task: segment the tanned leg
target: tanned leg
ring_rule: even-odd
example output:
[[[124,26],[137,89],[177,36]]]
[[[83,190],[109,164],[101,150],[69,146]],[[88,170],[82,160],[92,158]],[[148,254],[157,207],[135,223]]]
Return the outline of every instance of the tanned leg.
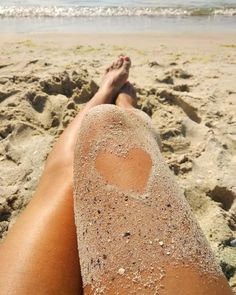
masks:
[[[164,295],[233,295],[227,282],[217,264],[211,250],[192,213],[184,197],[175,182],[167,166],[162,158],[158,145],[148,124],[140,115],[132,111],[132,105],[127,105],[128,100],[127,91],[118,97],[117,103],[119,107],[108,105],[99,106],[90,111],[82,123],[75,152],[74,175],[75,197],[75,214],[82,275],[85,294],[124,295],[134,294],[151,295],[155,294]]]
[[[74,150],[78,131],[82,120],[90,109],[98,105],[112,102],[120,89],[127,80],[130,66],[130,61],[128,57],[121,58],[106,70],[100,90],[77,116],[64,132],[61,136],[51,152],[46,163],[44,171],[35,194],[30,203],[18,219],[16,223],[10,231],[0,248],[0,260],[1,264],[0,275],[0,295],[25,295],[40,294],[44,295],[61,294],[66,295],[83,294],[80,273],[76,233],[74,222],[73,203],[73,194],[72,183]]]

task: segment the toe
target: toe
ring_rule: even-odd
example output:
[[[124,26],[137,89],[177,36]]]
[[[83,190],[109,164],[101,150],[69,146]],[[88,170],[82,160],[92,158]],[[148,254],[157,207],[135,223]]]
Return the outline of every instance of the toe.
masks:
[[[124,60],[124,56],[122,56],[118,58],[117,61],[113,62],[110,66],[105,69],[105,73],[107,73],[111,71],[112,70],[121,68],[122,64],[123,66]]]
[[[122,65],[124,60],[123,61],[123,57],[120,57],[118,60],[117,66],[119,69]]]
[[[125,70],[129,71],[129,70],[131,66],[131,61],[129,57],[128,56],[124,56],[126,57],[123,57],[123,62],[122,66]]]
[[[113,66],[114,63],[113,63],[109,65],[105,70],[106,74],[107,73],[112,70]]]
[[[117,69],[118,67],[118,59],[114,64],[114,69]]]
[[[116,62],[113,62],[111,67],[111,71],[112,70],[116,68]]]
[[[121,56],[115,63],[115,69],[118,69],[122,66],[123,62],[123,58]]]

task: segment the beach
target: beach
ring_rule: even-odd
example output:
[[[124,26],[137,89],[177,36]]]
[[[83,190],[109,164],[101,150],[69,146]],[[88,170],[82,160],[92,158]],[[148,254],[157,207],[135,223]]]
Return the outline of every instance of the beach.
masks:
[[[132,64],[129,81],[135,84],[138,96],[138,107],[151,116],[154,126],[159,130],[162,141],[163,155],[184,193],[232,288],[236,295],[236,235],[236,184],[235,180],[236,162],[236,88],[235,80],[236,70],[236,34],[232,32],[164,32],[108,34],[98,33],[64,33],[60,32],[20,33],[9,32],[1,34],[0,47],[0,164],[0,236],[3,237],[30,200],[38,183],[47,156],[54,142],[77,113],[98,89],[104,69],[121,54],[131,56]]]

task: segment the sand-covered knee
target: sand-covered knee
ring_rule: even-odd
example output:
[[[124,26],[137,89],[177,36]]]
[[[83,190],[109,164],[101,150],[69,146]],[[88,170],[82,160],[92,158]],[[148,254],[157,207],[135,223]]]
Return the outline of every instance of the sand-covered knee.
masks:
[[[140,193],[144,192],[151,172],[152,162],[151,158],[146,152],[141,149],[135,148],[137,149],[130,149],[126,155],[119,155],[106,152],[101,152],[97,155],[95,163],[96,168],[98,172],[103,178],[107,182],[122,189]]]

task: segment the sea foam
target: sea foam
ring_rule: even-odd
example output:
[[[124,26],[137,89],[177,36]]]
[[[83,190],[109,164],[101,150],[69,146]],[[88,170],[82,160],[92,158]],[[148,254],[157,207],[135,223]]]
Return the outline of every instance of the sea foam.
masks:
[[[110,16],[212,16],[216,15],[231,16],[236,16],[236,7],[218,8],[171,8],[149,7],[92,7],[70,6],[72,7],[64,6],[32,6],[28,7],[10,6],[0,6],[0,17],[16,18],[23,17],[66,17],[86,17],[103,16],[101,17]]]

